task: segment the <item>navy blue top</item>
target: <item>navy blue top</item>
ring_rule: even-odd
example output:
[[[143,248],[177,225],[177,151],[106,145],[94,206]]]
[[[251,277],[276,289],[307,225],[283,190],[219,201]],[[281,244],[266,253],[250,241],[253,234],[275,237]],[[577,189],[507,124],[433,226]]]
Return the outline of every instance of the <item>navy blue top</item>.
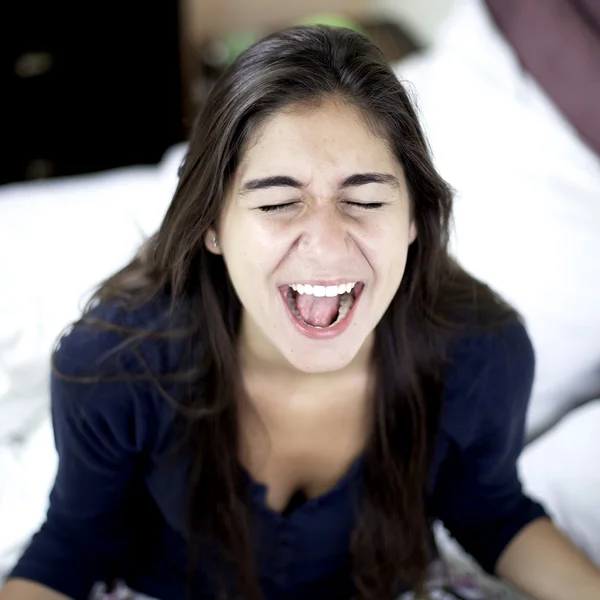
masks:
[[[54,377],[51,382],[52,411],[59,466],[46,520],[11,575],[38,582],[77,600],[87,598],[94,583],[125,574],[130,587],[160,600],[183,600],[186,594],[187,558],[184,524],[187,496],[186,467],[171,454],[174,409],[155,385],[142,376],[126,382],[118,374],[142,375],[146,367],[156,374],[176,373],[189,352],[182,350],[181,343],[158,336],[141,342],[137,352],[120,352],[105,358],[123,339],[116,332],[80,324],[61,340],[55,359],[58,371],[70,377],[92,377],[102,370],[105,376],[101,383],[77,383]],[[524,327],[516,322],[495,333],[469,334],[454,344],[448,364],[441,424],[430,474],[435,515],[486,570],[493,572],[499,555],[518,531],[545,512],[523,494],[517,475],[516,461],[523,444],[525,415],[533,377],[535,355]],[[251,481],[253,518],[262,527],[256,558],[266,600],[348,598],[352,595],[349,542],[354,520],[355,493],[360,494],[362,459],[358,459],[334,489],[280,516],[265,505],[265,487]],[[162,310],[156,302],[130,312],[103,304],[94,309],[93,317],[136,330],[161,321]],[[214,553],[202,553],[197,598],[213,598]],[[166,393],[177,394],[177,384],[166,378],[162,384]]]

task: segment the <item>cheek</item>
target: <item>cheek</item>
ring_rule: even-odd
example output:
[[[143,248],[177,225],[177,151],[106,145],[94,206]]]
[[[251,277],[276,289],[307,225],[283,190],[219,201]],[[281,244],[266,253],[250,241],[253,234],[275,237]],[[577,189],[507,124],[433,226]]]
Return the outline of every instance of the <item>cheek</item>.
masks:
[[[282,236],[276,234],[272,227],[268,227],[258,219],[243,218],[230,222],[226,230],[225,247],[224,252],[226,261],[232,275],[240,278],[247,279],[260,273],[269,272],[281,259],[282,254],[286,253],[281,240]]]
[[[410,233],[406,227],[385,225],[380,227],[378,231],[366,241],[365,248],[368,252],[367,256],[377,274],[384,279],[383,284],[387,286],[398,287],[405,269],[410,241]]]
[[[395,256],[401,255],[407,251],[411,242],[410,235],[410,228],[406,220],[402,220],[392,217],[394,216],[381,215],[381,217],[361,229],[358,236],[360,240],[361,245],[371,253],[377,255],[379,262],[389,260]]]

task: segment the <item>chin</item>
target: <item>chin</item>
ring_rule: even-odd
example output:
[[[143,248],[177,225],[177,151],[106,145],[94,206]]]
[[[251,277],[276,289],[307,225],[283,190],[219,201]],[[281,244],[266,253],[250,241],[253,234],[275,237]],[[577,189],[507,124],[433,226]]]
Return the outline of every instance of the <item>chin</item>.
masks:
[[[311,344],[312,347],[304,348],[295,347],[294,350],[288,349],[280,349],[289,364],[297,371],[308,374],[317,374],[332,373],[344,370],[353,362],[359,353],[361,346],[360,344],[354,345],[345,344],[341,347],[336,348],[329,344],[324,344],[322,348],[315,347]]]

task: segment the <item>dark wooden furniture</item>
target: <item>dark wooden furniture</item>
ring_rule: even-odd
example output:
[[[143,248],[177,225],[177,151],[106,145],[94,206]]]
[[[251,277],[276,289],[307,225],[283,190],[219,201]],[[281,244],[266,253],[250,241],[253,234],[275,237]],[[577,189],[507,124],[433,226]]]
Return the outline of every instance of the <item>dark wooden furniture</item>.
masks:
[[[179,50],[179,3],[175,0],[155,2],[106,0],[96,3],[67,0],[21,0],[17,2],[2,2],[0,6],[0,183],[45,177],[86,173],[127,165],[157,162],[168,147],[182,139],[182,93]]]

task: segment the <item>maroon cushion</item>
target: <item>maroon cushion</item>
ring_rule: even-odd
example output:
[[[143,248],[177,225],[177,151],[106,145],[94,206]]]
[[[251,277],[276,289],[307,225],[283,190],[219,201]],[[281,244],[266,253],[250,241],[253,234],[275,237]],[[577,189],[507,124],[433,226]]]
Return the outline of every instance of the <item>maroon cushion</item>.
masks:
[[[600,27],[600,2],[597,0],[572,0],[575,7],[579,8],[579,10],[583,12],[588,20],[590,25],[597,28],[597,34]]]
[[[524,68],[529,72],[588,144],[600,155],[600,0],[484,0],[495,23],[514,50]]]

